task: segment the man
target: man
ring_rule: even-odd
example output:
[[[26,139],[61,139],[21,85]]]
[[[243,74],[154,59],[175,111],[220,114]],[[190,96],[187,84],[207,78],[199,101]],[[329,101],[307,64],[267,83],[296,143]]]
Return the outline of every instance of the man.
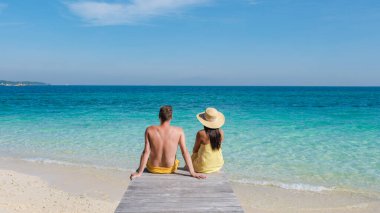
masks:
[[[184,159],[188,167],[188,169],[192,177],[200,179],[207,178],[204,175],[195,173],[190,156],[185,143],[185,136],[183,131],[181,128],[169,125],[172,119],[172,106],[164,106],[160,108],[159,117],[161,122],[159,126],[151,126],[146,129],[145,134],[145,146],[141,156],[139,168],[137,172],[131,174],[130,179],[133,179],[141,176],[145,168],[145,166],[150,173],[165,174],[174,173],[177,169],[179,162],[176,158],[176,154],[178,146],[179,145]]]

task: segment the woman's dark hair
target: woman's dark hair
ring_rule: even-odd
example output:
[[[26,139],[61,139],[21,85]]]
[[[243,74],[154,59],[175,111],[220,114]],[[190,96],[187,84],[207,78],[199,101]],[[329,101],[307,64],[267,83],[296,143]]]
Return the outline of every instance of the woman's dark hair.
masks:
[[[212,150],[218,150],[220,149],[222,140],[221,135],[219,129],[212,129],[205,126],[204,125],[204,129],[210,140],[210,145],[211,143]]]

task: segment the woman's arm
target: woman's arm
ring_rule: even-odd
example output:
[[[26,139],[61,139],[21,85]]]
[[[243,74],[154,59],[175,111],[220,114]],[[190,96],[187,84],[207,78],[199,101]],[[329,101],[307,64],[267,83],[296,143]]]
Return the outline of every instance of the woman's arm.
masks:
[[[199,149],[201,144],[201,139],[200,132],[199,130],[196,136],[195,143],[193,149],[193,153],[197,153]]]
[[[141,155],[139,168],[137,172],[132,173],[130,177],[131,180],[137,177],[140,177],[142,174],[146,166],[150,153],[150,144],[149,142],[148,127],[145,132],[145,144],[144,149]]]
[[[205,175],[196,173],[194,170],[191,158],[189,153],[186,147],[185,138],[185,136],[182,130],[179,143],[183,158],[184,158],[185,162],[188,167],[190,173],[192,177],[198,178],[199,179],[203,179],[207,177]]]

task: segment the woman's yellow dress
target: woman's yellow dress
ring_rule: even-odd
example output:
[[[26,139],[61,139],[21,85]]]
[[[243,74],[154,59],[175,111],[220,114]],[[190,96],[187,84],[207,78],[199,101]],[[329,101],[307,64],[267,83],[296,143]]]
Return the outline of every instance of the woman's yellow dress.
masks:
[[[197,153],[193,153],[191,157],[192,159],[193,166],[195,171],[199,173],[210,173],[219,171],[223,166],[224,162],[223,156],[222,153],[222,148],[213,151],[210,143],[205,145],[201,144],[199,149]]]

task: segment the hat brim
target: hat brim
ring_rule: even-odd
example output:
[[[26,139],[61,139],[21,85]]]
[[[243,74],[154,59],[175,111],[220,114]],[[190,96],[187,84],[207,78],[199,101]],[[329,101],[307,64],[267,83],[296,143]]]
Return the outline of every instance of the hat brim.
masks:
[[[196,114],[198,115],[196,116],[200,123],[201,123],[205,126],[209,128],[214,129],[220,128],[224,125],[225,121],[225,119],[224,115],[220,112],[218,112],[218,114],[215,120],[213,121],[207,121],[205,118],[205,112],[201,112],[203,113]]]

